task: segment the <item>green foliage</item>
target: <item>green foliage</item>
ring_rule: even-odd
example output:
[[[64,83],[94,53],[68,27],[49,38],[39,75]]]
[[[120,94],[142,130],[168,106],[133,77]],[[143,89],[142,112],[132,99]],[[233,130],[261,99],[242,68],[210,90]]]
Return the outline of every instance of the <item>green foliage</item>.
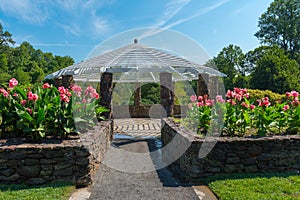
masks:
[[[1,22],[0,24],[0,47],[3,46],[7,46],[13,44],[11,45],[15,44],[15,42],[12,38],[11,32],[10,34],[8,31],[4,31]]]
[[[160,103],[160,85],[156,83],[149,83],[142,85],[141,90],[141,98],[142,104],[147,105],[151,105]]]
[[[52,53],[44,53],[38,49],[34,49],[32,45],[28,42],[24,42],[17,47],[11,47],[14,43],[11,37],[12,35],[6,31],[4,32],[0,23],[0,80],[0,84],[4,84],[9,78],[15,77],[24,84],[31,83],[39,83],[43,80],[45,75],[66,67],[71,65],[75,62],[71,57],[67,56],[53,56]]]
[[[269,45],[278,45],[286,51],[290,53],[291,57],[295,59],[299,55],[300,47],[300,5],[298,0],[274,0],[270,5],[265,13],[263,13],[259,19],[258,25],[259,31],[254,35],[263,43]]]
[[[285,91],[296,90],[300,90],[299,77],[300,79],[300,68],[297,62],[288,58],[289,57],[285,55],[284,51],[277,47],[275,47],[270,50],[266,51],[256,62],[256,66],[251,75],[250,86],[254,89],[266,90],[270,90],[277,93],[284,93]]]
[[[289,175],[287,176],[278,174],[270,177],[266,176],[239,177],[235,178],[235,174],[227,179],[211,181],[209,184],[210,189],[216,194],[219,199],[224,200],[230,200],[234,199],[239,200],[249,199],[253,200],[270,199],[295,200],[300,198],[300,175]]]
[[[247,73],[247,68],[244,67],[244,60],[245,56],[240,47],[231,44],[227,47],[224,47],[221,51],[217,56],[218,57],[214,57],[212,61],[208,61],[207,65],[211,67],[213,67],[210,65],[214,65],[216,66],[212,68],[216,68],[220,71],[227,75],[228,76],[224,78],[224,84],[226,89],[232,89],[238,85],[240,87],[246,87],[247,85],[246,79],[245,77]]]

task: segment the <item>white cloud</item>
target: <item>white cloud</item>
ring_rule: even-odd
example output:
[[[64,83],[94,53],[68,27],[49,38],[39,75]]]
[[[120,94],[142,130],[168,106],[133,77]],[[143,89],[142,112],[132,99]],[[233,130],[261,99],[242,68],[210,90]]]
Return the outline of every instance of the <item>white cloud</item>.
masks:
[[[97,35],[100,34],[104,34],[102,33],[107,32],[108,28],[108,24],[106,20],[102,18],[98,17],[91,23],[93,24],[92,29],[94,29],[93,33]]]
[[[63,28],[66,33],[69,33],[75,36],[80,36],[80,35],[82,31],[79,27],[78,25],[74,24],[59,24],[60,27]]]
[[[203,8],[202,8],[198,10],[192,14],[184,18],[182,18],[174,22],[168,24],[160,27],[154,27],[157,28],[150,32],[147,32],[141,36],[140,36],[139,40],[140,39],[156,34],[160,33],[161,31],[165,29],[169,29],[175,26],[177,26],[181,24],[189,21],[197,17],[207,13],[211,11],[216,9],[229,1],[230,0],[222,0],[210,6]]]
[[[170,20],[186,6],[192,0],[175,0],[171,1],[167,4],[164,12],[162,16],[158,21],[159,22],[153,25],[154,29],[147,32],[140,36],[140,39],[147,37],[154,34],[155,31],[156,33],[156,29],[158,29],[167,24],[169,20]]]
[[[241,7],[240,9],[234,10],[231,14],[234,16],[241,14],[242,10]]]
[[[165,24],[179,12],[192,0],[174,0],[170,2],[167,5],[162,17],[157,25],[154,26],[156,27],[160,27],[160,26]]]
[[[185,18],[183,18],[174,22],[170,24],[165,27],[166,28],[168,29],[183,23],[191,20],[199,16],[207,13],[213,10],[214,10],[219,7],[228,2],[230,0],[223,0],[211,6],[197,10],[193,15],[188,16]]]
[[[76,44],[60,43],[32,43],[33,46],[51,46],[66,47],[71,47],[86,46],[91,46],[89,45],[84,45]]]
[[[19,20],[33,24],[41,24],[47,20],[48,18],[48,11],[46,6],[45,5],[46,2],[39,1],[21,0],[2,0],[0,6],[0,10],[1,8],[2,12],[16,17]]]

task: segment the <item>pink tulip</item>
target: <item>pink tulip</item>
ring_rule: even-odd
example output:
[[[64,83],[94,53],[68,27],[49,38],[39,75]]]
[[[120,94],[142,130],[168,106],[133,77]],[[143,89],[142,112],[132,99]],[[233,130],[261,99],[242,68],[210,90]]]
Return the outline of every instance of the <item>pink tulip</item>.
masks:
[[[60,94],[64,94],[66,91],[66,90],[63,86],[59,86],[61,87],[58,87],[58,90]]]
[[[234,92],[237,93],[238,93],[242,90],[239,88],[234,88]]]
[[[216,97],[216,101],[222,103],[226,102],[225,101],[221,95],[217,95]]]
[[[243,102],[242,102],[241,106],[246,108],[250,107],[249,106],[247,103]]]
[[[42,88],[45,89],[51,88],[51,87],[49,83],[44,83],[46,84],[43,84]]]
[[[191,103],[192,102],[196,102],[197,100],[197,96],[195,95],[194,95],[190,96]]]
[[[28,108],[26,108],[27,111],[31,114],[32,114],[32,109]]]
[[[72,93],[67,89],[66,88],[65,94],[69,97],[73,96],[72,95]]]
[[[21,100],[21,102],[20,102],[22,106],[25,106],[27,102],[26,100]]]
[[[300,105],[300,101],[299,103],[298,98],[294,98],[296,99],[292,101],[292,105],[296,106]]]
[[[236,103],[233,99],[230,99],[226,101],[232,105],[236,105]]]
[[[37,101],[38,99],[38,95],[36,94],[32,94],[32,99],[33,101]]]
[[[77,85],[73,85],[71,88],[72,91],[79,97],[80,97],[82,92],[82,88],[81,87]]]
[[[233,97],[233,92],[230,90],[228,90],[226,94],[226,97],[229,98]]]
[[[291,95],[295,98],[299,96],[299,93],[295,91],[291,91]]]
[[[284,111],[288,110],[290,108],[289,105],[285,105],[283,108]]]
[[[18,85],[18,81],[14,78],[13,78],[9,80],[9,87],[12,88],[13,88]]]
[[[198,107],[202,107],[204,105],[202,100],[201,102],[197,102],[196,105]]]
[[[18,94],[16,93],[13,94],[14,97],[18,97]]]
[[[240,90],[243,92],[241,93],[246,94],[247,93],[247,89],[245,88],[244,88]]]
[[[254,110],[255,109],[255,105],[251,104],[250,107],[251,110]]]
[[[69,98],[66,94],[60,94],[60,97],[61,101],[65,101],[63,102],[69,103],[70,99]]]
[[[96,92],[95,92],[92,94],[93,98],[98,99],[99,98],[99,94]]]
[[[198,99],[198,101],[202,101],[203,100],[203,96],[199,96]]]
[[[238,94],[236,94],[235,97],[236,100],[241,101],[242,99],[242,95]]]
[[[287,98],[291,97],[291,93],[289,92],[287,92],[285,93]]]
[[[32,102],[33,98],[33,94],[30,90],[27,94],[28,100],[31,100]]]
[[[6,91],[2,91],[4,92],[2,93],[4,97],[8,97],[9,95],[9,93],[5,90]]]
[[[249,93],[245,93],[243,96],[243,97],[248,99],[249,97]]]

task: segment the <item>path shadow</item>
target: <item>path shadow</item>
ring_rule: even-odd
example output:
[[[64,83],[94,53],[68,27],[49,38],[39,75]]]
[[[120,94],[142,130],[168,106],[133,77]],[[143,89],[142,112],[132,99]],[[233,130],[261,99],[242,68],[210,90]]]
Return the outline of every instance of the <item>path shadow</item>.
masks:
[[[160,180],[165,187],[191,187],[192,185],[191,183],[187,181],[176,176],[175,175],[169,167],[171,166],[166,166],[164,167],[156,170],[156,172]],[[147,140],[148,146],[150,152],[156,152],[151,154],[151,158],[154,166],[159,167],[164,166],[164,164],[162,158],[162,151],[161,153],[162,143],[160,139],[161,138],[152,138]]]
[[[122,138],[119,134],[118,138],[114,139],[111,145],[112,145],[116,148],[121,148],[125,150],[129,147],[127,146],[138,143],[143,143],[147,145],[148,149],[135,149],[134,152],[139,153],[146,153],[150,152],[151,162],[152,160],[153,165],[157,168],[156,173],[164,187],[192,187],[191,183],[183,179],[176,176],[172,173],[172,169],[171,171],[168,166],[160,168],[162,167],[160,166],[164,166],[162,159],[161,153],[162,143],[160,139],[160,138],[155,137],[151,137],[145,138],[139,137],[129,138],[125,136],[122,140]]]

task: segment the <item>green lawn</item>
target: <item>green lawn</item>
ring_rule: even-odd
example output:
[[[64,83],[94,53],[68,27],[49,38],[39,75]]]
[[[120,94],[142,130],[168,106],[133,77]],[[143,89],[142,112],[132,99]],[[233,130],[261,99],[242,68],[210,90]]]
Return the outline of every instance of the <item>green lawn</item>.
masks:
[[[217,196],[221,200],[271,200],[300,200],[300,175],[292,174],[265,174],[261,175],[250,175],[242,176],[238,175],[233,177],[221,178],[215,178],[215,180],[211,180],[207,183],[210,188]]]
[[[0,185],[0,200],[68,200],[75,188],[75,186],[70,184],[62,183],[59,183],[55,184],[49,184],[41,186],[30,187],[23,185]]]

